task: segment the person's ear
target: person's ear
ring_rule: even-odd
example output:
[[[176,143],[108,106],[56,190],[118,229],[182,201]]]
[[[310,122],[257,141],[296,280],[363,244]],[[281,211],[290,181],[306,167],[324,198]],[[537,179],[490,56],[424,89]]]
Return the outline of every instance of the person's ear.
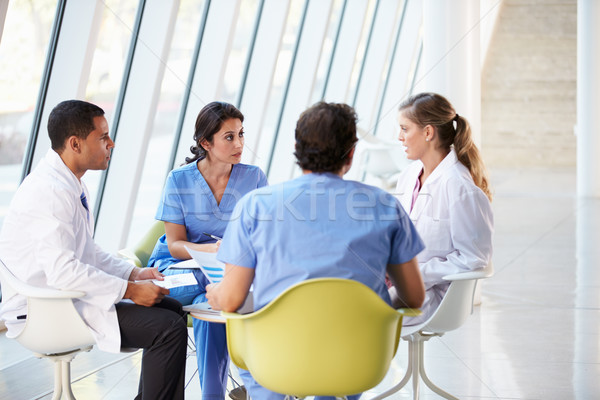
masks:
[[[428,142],[433,140],[435,131],[432,125],[427,125],[424,127],[425,135],[425,140],[428,141]]]
[[[345,174],[349,171],[351,167],[353,162],[353,158],[355,153],[356,145],[354,145],[348,152],[346,160],[346,162],[342,168],[343,172],[343,174]]]
[[[355,144],[349,152],[348,151],[347,160],[347,164],[352,164],[354,155],[355,154],[356,146]]]
[[[206,151],[208,151],[210,148],[210,144],[207,139],[203,139],[200,143],[201,147]]]
[[[81,151],[81,139],[76,136],[69,136],[66,141],[65,148],[72,151],[76,153],[80,153]]]

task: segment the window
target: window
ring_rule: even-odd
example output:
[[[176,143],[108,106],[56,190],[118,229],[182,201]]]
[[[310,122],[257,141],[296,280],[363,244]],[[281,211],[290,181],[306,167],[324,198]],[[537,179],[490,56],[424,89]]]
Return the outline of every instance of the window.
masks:
[[[11,199],[21,180],[23,156],[32,127],[33,115],[37,100],[40,83],[44,70],[45,60],[57,4],[57,0],[42,0],[34,2],[26,1],[13,1],[9,2],[0,45],[0,92],[2,96],[0,100],[0,225],[6,213]]]

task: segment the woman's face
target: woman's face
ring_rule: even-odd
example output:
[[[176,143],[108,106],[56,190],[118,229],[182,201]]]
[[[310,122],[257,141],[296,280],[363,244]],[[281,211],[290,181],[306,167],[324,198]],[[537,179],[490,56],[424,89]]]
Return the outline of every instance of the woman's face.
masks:
[[[202,146],[207,152],[207,156],[210,160],[232,164],[238,164],[241,160],[244,143],[244,133],[241,120],[236,118],[232,118],[224,121],[219,131],[215,133],[212,139],[212,144],[205,140],[202,141]]]
[[[419,126],[412,121],[405,117],[404,113],[400,111],[398,116],[398,120],[400,128],[399,139],[404,145],[406,154],[408,159],[413,160],[421,159],[429,147],[426,138],[426,129]]]

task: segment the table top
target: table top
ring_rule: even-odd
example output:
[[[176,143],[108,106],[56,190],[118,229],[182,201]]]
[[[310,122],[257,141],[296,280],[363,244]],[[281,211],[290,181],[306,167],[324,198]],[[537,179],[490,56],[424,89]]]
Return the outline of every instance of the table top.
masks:
[[[200,303],[196,304],[193,304],[183,307],[183,310],[189,312],[192,317],[198,319],[210,322],[221,323],[225,323],[226,321],[225,317],[223,317],[220,311],[213,310],[208,303]]]

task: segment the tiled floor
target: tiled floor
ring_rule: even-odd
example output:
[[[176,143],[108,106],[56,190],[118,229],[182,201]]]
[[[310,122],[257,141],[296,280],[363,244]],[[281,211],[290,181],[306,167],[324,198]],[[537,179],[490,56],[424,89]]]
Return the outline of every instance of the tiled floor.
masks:
[[[463,327],[440,338],[433,339],[425,345],[426,369],[434,382],[460,399],[582,399],[600,399],[600,260],[600,200],[583,200],[575,198],[575,174],[573,169],[493,171],[492,178],[496,195],[493,203],[496,227],[494,264],[496,275],[483,283],[482,303]],[[73,364],[74,392],[80,399],[131,399],[137,386],[140,354],[109,355],[94,351],[76,357]],[[28,352],[5,338],[3,333],[0,337],[0,399],[50,399],[52,369],[47,361],[33,359]],[[403,375],[407,357],[407,346],[403,343],[388,375],[381,384],[362,397],[367,399],[389,387]],[[201,398],[198,384],[195,376],[185,393],[187,399]],[[412,397],[411,388],[406,388],[390,398],[407,399]],[[437,399],[437,395],[422,386],[422,399]],[[188,364],[188,376],[195,370],[195,357],[190,357]]]

